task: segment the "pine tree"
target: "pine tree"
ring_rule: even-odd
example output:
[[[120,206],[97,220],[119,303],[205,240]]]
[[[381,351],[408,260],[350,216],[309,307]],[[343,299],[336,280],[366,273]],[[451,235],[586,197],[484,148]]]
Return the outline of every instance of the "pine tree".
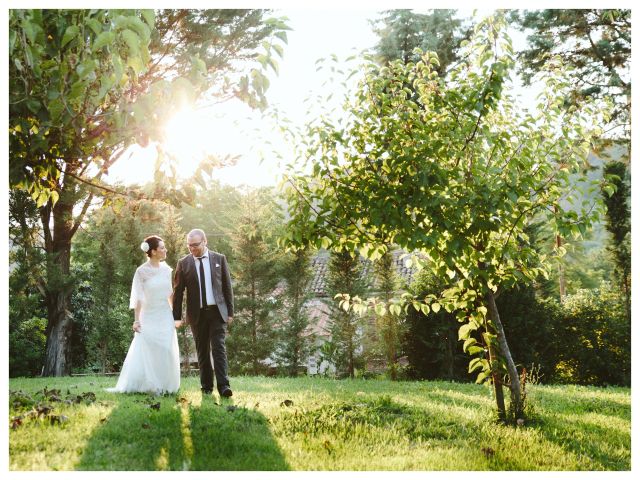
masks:
[[[405,63],[419,61],[419,56],[413,52],[416,47],[424,51],[432,51],[437,52],[440,64],[437,70],[440,76],[446,72],[448,66],[457,59],[457,50],[463,40],[470,35],[463,26],[463,20],[454,17],[456,10],[437,9],[428,14],[414,14],[411,10],[397,9],[383,12],[384,16],[373,22],[374,32],[380,37],[376,49],[379,62],[383,64],[399,59]]]
[[[234,283],[235,313],[228,340],[229,360],[242,371],[256,375],[266,372],[265,361],[273,356],[277,339],[274,314],[278,307],[278,301],[274,294],[278,281],[277,262],[277,251],[267,242],[269,210],[272,206],[257,192],[251,192],[243,198],[242,212],[238,227],[232,236],[234,255],[234,263],[230,266]]]
[[[328,304],[330,315],[329,324],[332,341],[337,346],[336,359],[336,369],[339,375],[344,375],[354,378],[356,367],[360,367],[362,363],[361,349],[362,335],[362,328],[361,321],[352,310],[347,312],[340,308],[339,301],[334,298],[337,294],[348,294],[353,297],[357,295],[361,297],[366,293],[367,285],[362,275],[363,269],[358,257],[353,257],[349,251],[331,252],[329,263],[327,284]]]
[[[288,256],[283,263],[282,274],[285,284],[285,291],[283,297],[284,316],[280,332],[281,337],[278,347],[278,359],[289,376],[297,376],[299,367],[309,356],[312,339],[308,334],[307,329],[310,322],[304,306],[310,295],[308,288],[312,275],[310,264],[310,251],[305,249],[296,251]]]
[[[630,237],[631,233],[629,204],[630,198],[630,182],[627,177],[628,173],[627,166],[622,162],[611,162],[605,165],[604,174],[618,176],[615,181],[616,191],[609,194],[602,192],[607,209],[607,230],[611,233],[612,242],[609,248],[616,265],[615,272],[623,291],[626,305],[627,317],[631,321],[631,250]]]
[[[404,335],[404,320],[399,316],[387,310],[383,315],[377,315],[375,320],[376,326],[376,334],[377,342],[384,355],[387,367],[387,371],[391,380],[398,380],[398,359],[401,355],[401,340]],[[391,252],[387,251],[378,261],[374,263],[374,272],[377,282],[377,292],[386,304],[391,301],[398,289],[400,282],[394,268],[394,259]]]

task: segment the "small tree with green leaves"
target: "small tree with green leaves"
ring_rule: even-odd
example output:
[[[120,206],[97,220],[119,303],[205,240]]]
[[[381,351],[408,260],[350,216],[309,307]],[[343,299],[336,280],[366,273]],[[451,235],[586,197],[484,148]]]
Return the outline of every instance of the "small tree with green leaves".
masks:
[[[356,92],[345,100],[346,117],[338,122],[326,116],[309,125],[300,162],[310,173],[289,172],[290,229],[286,240],[293,245],[312,244],[329,248],[336,246],[356,251],[372,259],[381,258],[390,243],[423,255],[412,260],[451,285],[439,294],[418,298],[407,293],[383,307],[397,313],[411,306],[424,311],[455,310],[464,350],[472,356],[468,371],[480,370],[477,382],[492,381],[499,417],[515,419],[524,414],[520,376],[511,354],[495,298],[502,289],[521,281],[532,282],[546,271],[547,257],[532,246],[525,229],[535,219],[543,217],[565,240],[584,234],[601,208],[591,205],[571,205],[570,200],[578,197],[571,184],[572,174],[578,174],[594,140],[601,132],[602,112],[589,102],[569,110],[562,107],[572,88],[560,62],[552,63],[535,111],[524,110],[504,88],[516,61],[502,13],[479,22],[472,40],[462,48],[461,60],[443,79],[437,75],[438,56],[427,52],[415,63],[394,62],[382,68],[373,61],[359,68],[364,74]],[[362,311],[382,301],[345,295],[341,306]],[[511,401],[508,415],[502,388],[505,375]],[[472,335],[481,333],[480,342]]]

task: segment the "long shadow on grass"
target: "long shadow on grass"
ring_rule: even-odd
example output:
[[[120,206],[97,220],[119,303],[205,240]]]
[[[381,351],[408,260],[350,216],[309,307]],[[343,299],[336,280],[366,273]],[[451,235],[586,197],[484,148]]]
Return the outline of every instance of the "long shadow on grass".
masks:
[[[230,404],[219,406],[210,395],[203,398],[201,406],[197,407],[177,401],[175,396],[151,397],[140,394],[130,394],[122,398],[106,419],[92,432],[76,470],[287,470],[288,466],[269,429],[267,418],[256,412],[234,407]]]
[[[347,440],[355,435],[366,441],[378,442],[374,434],[375,429],[391,430],[401,437],[411,440],[452,440],[461,435],[457,428],[459,421],[452,415],[435,414],[426,410],[393,402],[388,396],[382,396],[372,401],[357,403],[339,402],[322,406],[317,409],[305,411],[292,410],[273,419],[279,430],[286,434],[303,434],[317,437],[326,434]],[[362,434],[362,428],[371,429],[372,435]]]
[[[580,457],[586,457],[599,464],[603,470],[629,470],[631,458],[631,435],[630,422],[628,431],[623,431],[613,426],[599,425],[586,419],[580,419],[581,411],[574,415],[541,415],[537,420],[542,426],[540,432],[550,442],[561,446],[565,451],[569,451]]]
[[[268,420],[257,411],[235,406],[232,401],[224,400],[219,404],[207,395],[199,406],[189,406],[190,429],[193,448],[193,459],[190,470],[227,470],[256,471],[291,470],[286,461],[270,430]]]

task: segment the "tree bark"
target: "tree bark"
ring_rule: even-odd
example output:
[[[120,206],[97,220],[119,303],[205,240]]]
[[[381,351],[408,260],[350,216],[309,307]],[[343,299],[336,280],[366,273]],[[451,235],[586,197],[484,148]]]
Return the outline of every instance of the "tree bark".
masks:
[[[497,356],[494,348],[492,345],[488,345],[489,355],[489,359],[491,367],[492,372],[491,374],[492,380],[498,413],[499,418],[502,420],[506,420],[506,410],[504,398],[504,394],[502,386],[502,381],[499,372],[495,371],[494,367],[497,360]]]
[[[514,414],[519,416],[522,412],[521,397],[521,389],[519,376],[509,348],[501,321],[493,292],[490,290],[486,297],[489,308],[490,317],[495,326],[499,345],[502,355],[505,359],[509,376],[510,385],[510,392],[511,406]]]
[[[47,336],[43,376],[61,376],[70,374],[69,356],[70,352],[70,340],[72,332],[72,315],[69,309],[72,291],[69,281],[70,265],[71,241],[74,232],[73,211],[74,202],[65,202],[62,197],[52,210],[48,205],[45,212],[41,215],[45,232],[49,232],[49,223],[50,216],[47,212],[52,212],[53,220],[53,235],[45,235],[45,248],[48,254],[47,265],[47,286],[46,301],[48,313],[48,320],[46,332]]]

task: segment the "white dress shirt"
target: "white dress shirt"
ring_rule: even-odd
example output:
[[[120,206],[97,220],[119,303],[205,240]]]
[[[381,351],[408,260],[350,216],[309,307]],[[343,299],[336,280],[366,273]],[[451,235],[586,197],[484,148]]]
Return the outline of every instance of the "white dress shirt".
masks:
[[[198,277],[199,282],[203,282],[200,276],[200,266],[199,262],[203,261],[204,273],[205,278],[206,300],[206,305],[212,305],[216,304],[213,291],[211,271],[210,263],[209,258],[209,253],[208,249],[204,252],[204,256],[201,260],[199,257],[194,256],[196,266],[196,270]],[[203,306],[202,303],[202,298],[201,301],[201,306]]]

